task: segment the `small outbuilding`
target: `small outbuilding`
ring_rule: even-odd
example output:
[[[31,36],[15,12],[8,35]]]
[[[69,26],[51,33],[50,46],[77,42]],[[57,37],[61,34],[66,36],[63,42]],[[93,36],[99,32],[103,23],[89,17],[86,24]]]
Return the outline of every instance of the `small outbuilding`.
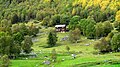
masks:
[[[66,25],[55,25],[56,31],[57,32],[66,32]]]

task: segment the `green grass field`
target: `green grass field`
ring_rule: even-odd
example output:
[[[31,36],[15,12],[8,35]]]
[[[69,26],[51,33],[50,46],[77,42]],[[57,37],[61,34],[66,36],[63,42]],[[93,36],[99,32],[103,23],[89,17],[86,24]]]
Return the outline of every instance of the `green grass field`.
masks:
[[[78,43],[72,43],[67,40],[65,41],[60,41],[60,39],[66,36],[68,36],[69,33],[68,32],[66,33],[57,33],[58,39],[57,45],[54,47],[50,48],[46,48],[47,44],[46,41],[47,43],[47,38],[48,32],[46,31],[50,31],[51,28],[47,29],[42,29],[39,31],[43,33],[35,38],[39,40],[36,42],[34,42],[34,44],[32,48],[34,49],[34,53],[35,52],[39,55],[35,58],[24,60],[19,59],[17,60],[11,60],[11,67],[53,67],[51,66],[58,67],[120,67],[120,59],[119,61],[120,57],[120,53],[116,53],[100,54],[95,54],[98,52],[92,47],[94,47],[94,43],[98,40],[91,40],[84,38],[86,37],[81,36],[80,42]],[[48,56],[49,59],[50,57],[50,52],[53,50],[51,49],[56,49],[57,54],[57,58],[56,62],[52,62],[50,63],[52,64],[48,65],[43,64],[44,59],[45,60],[44,56]],[[74,60],[71,56],[72,53],[76,53],[76,57],[77,56]],[[70,48],[70,52],[69,54],[65,48],[67,46],[71,47]],[[91,44],[88,46],[84,45],[86,44]],[[62,60],[63,58],[64,60],[64,61]]]

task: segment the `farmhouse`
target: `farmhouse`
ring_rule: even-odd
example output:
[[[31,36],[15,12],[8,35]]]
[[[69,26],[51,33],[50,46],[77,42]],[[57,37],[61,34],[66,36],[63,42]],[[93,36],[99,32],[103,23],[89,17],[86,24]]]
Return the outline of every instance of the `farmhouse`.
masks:
[[[55,25],[56,31],[59,32],[66,32],[66,25]]]

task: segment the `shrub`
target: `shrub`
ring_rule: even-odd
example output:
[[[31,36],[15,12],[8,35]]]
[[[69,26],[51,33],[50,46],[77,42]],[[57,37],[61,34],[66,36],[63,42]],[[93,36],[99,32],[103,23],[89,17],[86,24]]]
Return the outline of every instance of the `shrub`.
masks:
[[[55,49],[53,49],[51,54],[51,58],[53,61],[54,62],[55,62],[57,58],[57,54]]]
[[[94,49],[98,50],[103,53],[108,52],[111,50],[111,47],[108,41],[104,38],[101,39],[101,40],[94,45]]]
[[[70,47],[69,46],[66,46],[66,49],[69,53]]]
[[[57,37],[56,32],[50,32],[48,36],[47,42],[48,46],[48,47],[52,47],[56,45],[57,39]]]
[[[10,61],[7,55],[4,55],[2,58],[2,65],[0,65],[0,67],[9,67],[10,63]]]
[[[114,34],[114,36],[112,38],[111,42],[111,46],[113,51],[120,51],[120,33],[116,33],[118,34]]]
[[[69,34],[69,40],[74,43],[76,42],[77,44],[77,40],[81,39],[80,38],[81,32],[77,27],[75,30],[71,30]]]

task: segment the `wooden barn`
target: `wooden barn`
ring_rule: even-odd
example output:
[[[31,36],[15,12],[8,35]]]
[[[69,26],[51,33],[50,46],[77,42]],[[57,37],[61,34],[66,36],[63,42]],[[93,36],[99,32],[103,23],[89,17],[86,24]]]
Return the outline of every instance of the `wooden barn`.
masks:
[[[55,25],[56,31],[59,32],[66,32],[66,25]]]

